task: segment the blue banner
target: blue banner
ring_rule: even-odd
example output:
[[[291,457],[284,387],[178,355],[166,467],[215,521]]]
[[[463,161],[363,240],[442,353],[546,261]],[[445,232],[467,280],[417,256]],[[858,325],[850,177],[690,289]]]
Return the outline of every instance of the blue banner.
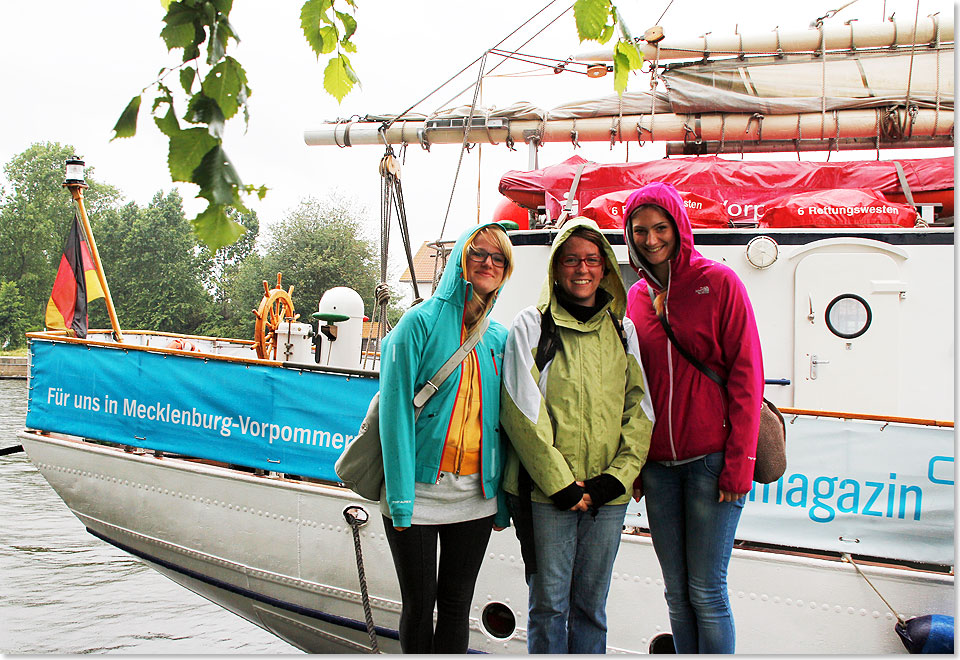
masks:
[[[210,356],[202,358],[58,342],[32,341],[30,393],[26,427],[164,451],[278,472],[337,481],[333,465],[348,443],[353,440],[379,383],[377,378],[343,375],[229,361]]]
[[[787,416],[787,471],[779,481],[768,485],[753,483],[737,530],[736,539],[789,546],[947,565],[954,564],[954,428],[796,416]],[[639,517],[631,523],[647,528],[645,498],[638,504],[631,502],[630,513]]]

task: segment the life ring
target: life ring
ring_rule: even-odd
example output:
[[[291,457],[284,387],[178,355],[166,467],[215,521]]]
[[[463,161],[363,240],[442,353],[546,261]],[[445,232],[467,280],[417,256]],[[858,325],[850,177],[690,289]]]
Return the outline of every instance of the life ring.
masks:
[[[183,338],[175,338],[170,341],[167,344],[164,348],[194,352],[198,352],[199,348],[191,341]]]

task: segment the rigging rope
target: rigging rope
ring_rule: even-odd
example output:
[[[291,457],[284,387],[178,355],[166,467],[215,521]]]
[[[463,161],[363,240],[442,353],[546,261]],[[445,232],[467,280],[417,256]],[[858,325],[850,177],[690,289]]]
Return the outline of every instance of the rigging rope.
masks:
[[[456,186],[466,147],[469,142],[469,134],[476,107],[486,62],[487,53],[485,53],[481,59],[478,77],[475,88],[469,114],[465,126],[461,149],[448,202],[447,209],[444,218],[438,242],[442,240],[449,217]]]
[[[909,63],[907,87],[905,102],[905,107],[908,111],[903,118],[903,124],[901,127],[901,133],[906,132],[906,124],[907,118],[906,114],[909,114],[912,83],[912,77],[914,58],[916,47],[916,37],[920,0],[917,0],[915,17],[911,42],[910,59]],[[939,52],[937,56],[939,61]],[[912,134],[912,125],[911,132]]]
[[[571,5],[558,15],[552,20],[544,26],[532,36],[517,47],[517,49],[522,48],[528,44],[537,37],[550,27],[558,20],[564,15],[572,9],[574,5]],[[451,103],[471,88],[471,86],[467,86],[462,90],[458,93],[449,99],[443,104],[439,107],[445,107]],[[497,69],[505,60],[500,60],[502,61],[493,66],[487,74],[488,75]],[[499,47],[506,39],[506,38],[487,51],[488,53],[493,51]],[[517,32],[521,28],[519,28],[512,33],[508,37]],[[479,59],[474,61],[470,66],[478,61],[481,58],[477,58]],[[527,23],[531,22],[528,19]],[[514,53],[518,52],[515,49]],[[553,4],[552,2],[549,4]],[[547,8],[546,6],[544,10]]]
[[[387,281],[390,229],[392,213],[396,210],[402,242],[413,284],[414,296],[413,304],[418,304],[421,300],[413,258],[398,165],[391,145],[387,144],[379,169],[381,176],[381,228],[380,281],[374,292],[374,307],[367,333],[367,348],[363,354],[363,367],[367,368],[368,360],[374,367],[384,335],[391,329],[388,316],[390,297],[390,291]]]
[[[398,119],[405,115],[441,89],[450,83],[487,55],[487,51],[484,54],[471,62],[424,97],[415,103],[406,110],[387,122],[385,122],[385,127],[388,128]],[[549,3],[506,36],[497,43],[493,48],[497,48],[546,10],[558,0],[552,0]],[[548,27],[560,17],[558,16],[545,27]],[[569,8],[563,12],[564,13],[569,12]],[[530,42],[528,39],[523,45]]]

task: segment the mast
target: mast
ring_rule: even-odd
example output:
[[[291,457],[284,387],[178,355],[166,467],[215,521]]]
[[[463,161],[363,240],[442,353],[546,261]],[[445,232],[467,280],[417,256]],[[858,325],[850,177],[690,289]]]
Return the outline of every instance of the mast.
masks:
[[[890,20],[879,24],[864,24],[854,21],[840,25],[821,25],[821,29],[783,32],[777,29],[764,33],[715,35],[710,33],[694,38],[665,38],[656,45],[640,41],[636,44],[646,60],[696,59],[724,55],[780,54],[829,50],[853,50],[869,48],[887,48],[917,44],[934,47],[943,42],[952,42],[954,38],[954,22],[952,16],[933,15],[917,21],[916,37],[913,36],[914,22],[907,19]],[[577,61],[612,61],[613,49],[605,48],[583,52],[574,56]]]
[[[511,141],[518,143],[570,142],[574,130],[580,141],[669,141],[697,142],[705,140],[730,143],[808,139],[878,139],[886,145],[889,139],[883,132],[885,109],[870,109],[757,116],[745,113],[709,113],[694,115],[669,113],[624,115],[620,117],[544,120],[519,120],[475,118],[471,124],[470,141],[483,144],[495,144]],[[462,142],[466,117],[438,120],[398,120],[382,134],[383,122],[355,121],[329,124],[317,129],[305,131],[304,140],[308,146],[340,146],[383,145],[383,134],[388,143],[458,144]],[[952,140],[953,110],[918,109],[911,128],[911,145],[903,141],[898,146],[945,146],[941,144],[922,144],[922,136]]]

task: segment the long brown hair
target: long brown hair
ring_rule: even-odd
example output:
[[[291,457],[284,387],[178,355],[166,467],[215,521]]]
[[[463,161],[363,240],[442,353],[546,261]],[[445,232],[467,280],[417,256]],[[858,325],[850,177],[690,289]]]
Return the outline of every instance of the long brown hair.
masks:
[[[461,269],[466,274],[466,264],[469,249],[480,236],[484,237],[498,246],[503,254],[507,261],[503,271],[500,287],[508,280],[513,270],[513,262],[512,245],[504,229],[498,225],[493,224],[485,227],[478,231],[466,241],[461,257]],[[472,332],[489,312],[495,302],[497,291],[493,291],[485,297],[481,297],[475,291],[473,298],[465,304],[464,324],[468,333]]]

